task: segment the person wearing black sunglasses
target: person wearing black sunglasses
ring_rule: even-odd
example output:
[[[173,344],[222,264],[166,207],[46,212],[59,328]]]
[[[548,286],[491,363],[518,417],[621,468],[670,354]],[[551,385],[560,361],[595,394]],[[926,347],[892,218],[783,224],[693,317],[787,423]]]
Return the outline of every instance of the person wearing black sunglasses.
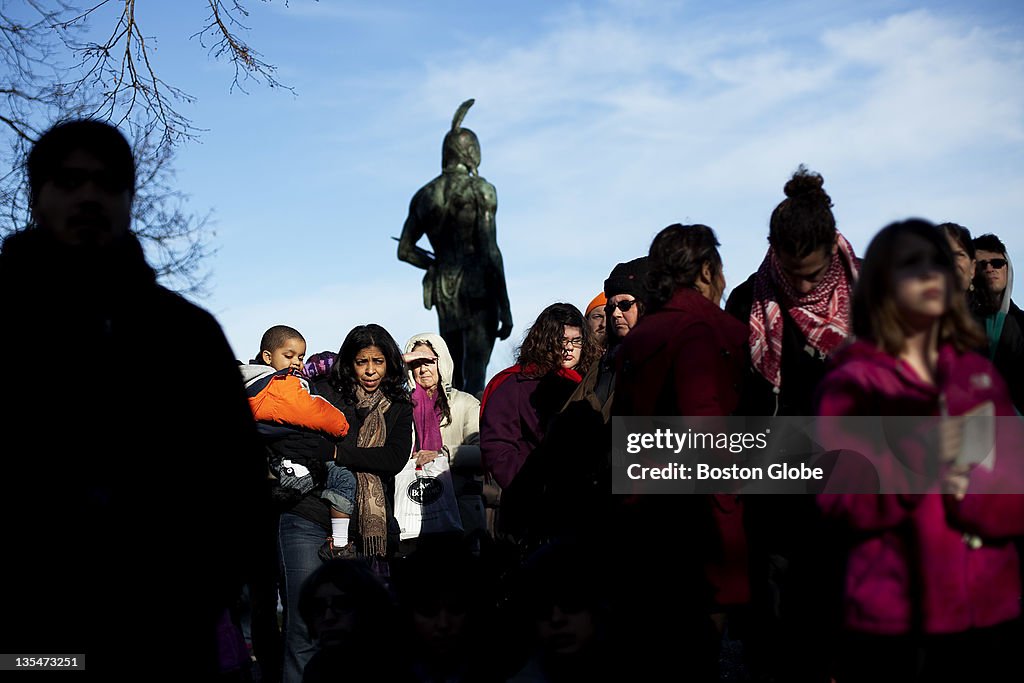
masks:
[[[605,281],[604,290],[607,301],[605,306],[606,322],[611,345],[621,341],[636,324],[644,312],[645,286],[645,279],[647,272],[647,257],[641,257],[631,261],[617,264]]]
[[[604,283],[603,293],[606,300],[604,307],[606,326],[606,344],[605,351],[597,362],[593,364],[569,402],[584,400],[599,410],[605,423],[609,422],[615,381],[614,371],[616,354],[622,341],[644,314],[647,295],[648,257],[644,256],[625,262],[620,262],[613,269]]]
[[[979,302],[979,312],[988,340],[987,355],[1009,385],[1013,402],[1018,412],[1024,412],[1024,314],[1012,300],[1013,268],[1004,243],[995,234],[985,234],[973,239],[976,257],[975,293]]]

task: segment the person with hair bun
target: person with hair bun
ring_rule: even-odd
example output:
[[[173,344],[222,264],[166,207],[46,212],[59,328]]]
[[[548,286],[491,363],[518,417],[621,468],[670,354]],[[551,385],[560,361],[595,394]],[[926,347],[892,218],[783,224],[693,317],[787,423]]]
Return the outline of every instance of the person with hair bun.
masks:
[[[827,359],[850,335],[850,298],[860,265],[851,245],[836,228],[831,199],[824,189],[822,176],[801,165],[784,187],[786,198],[774,210],[770,218],[769,248],[758,270],[732,292],[726,304],[726,311],[748,325],[752,371],[744,390],[744,412],[749,415],[811,415],[813,390],[824,375]]]
[[[814,391],[826,373],[829,357],[845,343],[851,333],[851,300],[860,265],[852,247],[836,227],[831,198],[825,190],[823,177],[801,165],[784,186],[785,199],[774,208],[770,220],[767,252],[758,270],[731,292],[725,310],[747,325],[751,364],[743,385],[740,413],[750,416],[814,415]],[[759,631],[753,665],[765,675],[776,675],[782,680],[828,681],[827,664],[831,646],[832,601],[821,599],[838,583],[838,569],[828,565],[833,554],[822,549],[834,541],[809,496],[772,495],[747,497],[755,622]]]

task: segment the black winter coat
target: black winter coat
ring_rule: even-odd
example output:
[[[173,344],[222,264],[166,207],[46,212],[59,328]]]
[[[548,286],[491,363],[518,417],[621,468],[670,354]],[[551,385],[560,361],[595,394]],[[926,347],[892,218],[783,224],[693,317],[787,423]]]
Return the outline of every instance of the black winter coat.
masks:
[[[772,383],[750,365],[741,392],[742,399],[736,414],[753,416],[792,415],[814,416],[814,397],[816,388],[827,370],[827,359],[807,352],[807,339],[784,310],[783,343],[781,365],[782,384],[777,396]],[[752,308],[755,273],[732,291],[724,309],[745,325],[749,323]]]
[[[0,342],[5,363],[0,412],[5,485],[0,500],[0,533],[6,549],[4,618],[0,638],[8,652],[86,653],[93,678],[138,677],[159,668],[162,678],[205,680],[217,671],[215,625],[238,596],[251,559],[273,539],[254,535],[267,527],[266,463],[232,352],[217,322],[205,311],[158,285],[134,235],[104,249],[66,248],[36,228],[8,237],[0,254]]]

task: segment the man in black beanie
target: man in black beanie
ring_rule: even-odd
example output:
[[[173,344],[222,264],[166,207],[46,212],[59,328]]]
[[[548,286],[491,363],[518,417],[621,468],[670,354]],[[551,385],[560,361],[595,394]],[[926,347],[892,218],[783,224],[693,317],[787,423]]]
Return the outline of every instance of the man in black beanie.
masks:
[[[607,299],[605,307],[607,331],[607,348],[599,362],[593,365],[570,400],[586,399],[595,410],[600,410],[606,423],[610,417],[612,393],[615,384],[614,371],[614,359],[620,343],[644,313],[647,295],[646,280],[648,268],[646,256],[626,262],[618,263],[613,269],[604,283],[604,293]]]
[[[608,333],[606,350],[597,363],[593,363],[560,412],[551,419],[542,442],[531,454],[516,477],[517,490],[509,489],[502,494],[502,517],[507,529],[516,528],[516,535],[530,542],[559,537],[570,537],[591,542],[608,532],[603,520],[613,517],[610,474],[611,452],[611,418],[615,377],[615,356],[625,336],[643,314],[646,296],[647,256],[616,265],[604,283],[604,292],[608,302],[605,308]]]
[[[616,346],[636,324],[643,314],[646,295],[647,256],[617,264],[604,283],[604,292],[608,302],[605,306],[610,348]]]

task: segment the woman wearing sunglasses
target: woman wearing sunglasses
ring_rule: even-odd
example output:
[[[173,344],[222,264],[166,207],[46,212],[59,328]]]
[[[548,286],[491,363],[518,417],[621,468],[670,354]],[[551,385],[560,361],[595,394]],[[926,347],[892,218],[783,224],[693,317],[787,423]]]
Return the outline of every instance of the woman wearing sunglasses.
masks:
[[[988,340],[987,357],[996,367],[1009,386],[1013,403],[1018,413],[1024,413],[1024,312],[1011,300],[1013,284],[1013,269],[1003,242],[995,234],[985,234],[973,239],[976,258],[976,272],[974,284],[979,303],[980,321],[984,326]]]

